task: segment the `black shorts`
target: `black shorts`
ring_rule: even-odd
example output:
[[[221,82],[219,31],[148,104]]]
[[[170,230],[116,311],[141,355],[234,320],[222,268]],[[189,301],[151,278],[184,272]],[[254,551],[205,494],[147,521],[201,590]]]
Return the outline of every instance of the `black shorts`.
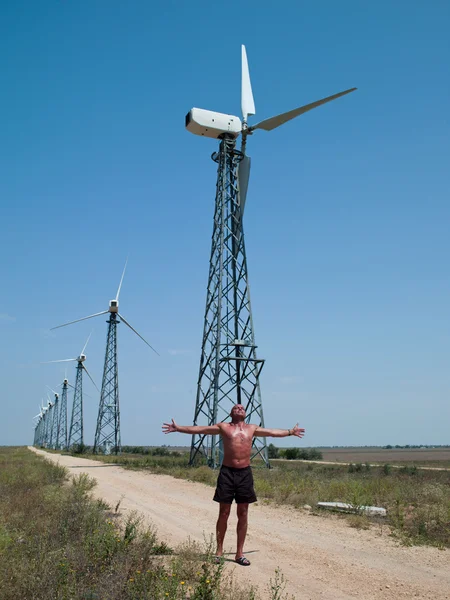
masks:
[[[237,504],[246,503],[252,503],[258,501],[254,489],[253,476],[252,471],[250,466],[242,468],[233,468],[222,465],[218,478],[215,494],[213,500],[221,503],[232,504],[234,498]]]

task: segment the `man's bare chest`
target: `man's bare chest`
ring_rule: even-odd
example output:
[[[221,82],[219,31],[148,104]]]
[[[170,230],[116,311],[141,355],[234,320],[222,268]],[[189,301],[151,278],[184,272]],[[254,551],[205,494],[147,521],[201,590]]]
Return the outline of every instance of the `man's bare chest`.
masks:
[[[251,443],[252,439],[252,432],[250,427],[241,428],[230,426],[222,429],[222,435],[225,441],[229,442],[231,444],[242,444]]]

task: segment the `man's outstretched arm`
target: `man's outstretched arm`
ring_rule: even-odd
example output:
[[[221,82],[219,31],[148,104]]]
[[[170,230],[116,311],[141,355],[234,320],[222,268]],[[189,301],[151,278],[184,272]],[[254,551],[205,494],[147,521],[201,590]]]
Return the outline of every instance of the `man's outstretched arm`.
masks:
[[[204,426],[185,426],[177,425],[173,418],[171,423],[163,423],[162,431],[166,434],[174,432],[184,433],[189,434],[197,434],[212,435],[220,433],[220,429],[218,425]]]
[[[300,438],[304,436],[305,432],[305,428],[299,428],[298,423],[291,429],[270,429],[258,427],[255,431],[254,436],[257,437],[279,437],[296,436]]]

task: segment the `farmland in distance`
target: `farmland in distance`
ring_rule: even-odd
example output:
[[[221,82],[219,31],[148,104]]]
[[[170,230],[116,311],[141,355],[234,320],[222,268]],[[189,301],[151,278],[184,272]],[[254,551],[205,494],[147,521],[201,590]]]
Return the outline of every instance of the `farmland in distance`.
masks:
[[[450,447],[425,448],[393,448],[371,447],[341,447],[337,448],[316,448],[322,452],[323,457],[323,461],[339,463],[360,463],[381,464],[404,465],[411,465],[433,467],[450,468]]]

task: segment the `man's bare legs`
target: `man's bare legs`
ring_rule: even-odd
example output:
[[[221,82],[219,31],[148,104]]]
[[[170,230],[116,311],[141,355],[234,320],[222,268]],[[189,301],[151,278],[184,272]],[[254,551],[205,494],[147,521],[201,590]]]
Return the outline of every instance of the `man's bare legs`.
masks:
[[[249,503],[241,503],[237,505],[237,516],[238,520],[237,525],[237,544],[236,561],[243,556],[244,552],[243,550],[247,531],[248,519],[248,511]]]
[[[247,533],[248,519],[248,503],[237,504],[237,550],[235,558],[237,560],[243,557],[244,551],[244,545]],[[216,526],[216,533],[217,545],[216,556],[219,557],[223,555],[223,545],[225,536],[227,529],[227,524],[231,509],[231,504],[220,503],[219,515]]]
[[[223,545],[225,536],[227,529],[227,524],[230,513],[231,508],[231,504],[220,503],[219,515],[216,526],[216,533],[217,547],[216,556],[223,556]]]

